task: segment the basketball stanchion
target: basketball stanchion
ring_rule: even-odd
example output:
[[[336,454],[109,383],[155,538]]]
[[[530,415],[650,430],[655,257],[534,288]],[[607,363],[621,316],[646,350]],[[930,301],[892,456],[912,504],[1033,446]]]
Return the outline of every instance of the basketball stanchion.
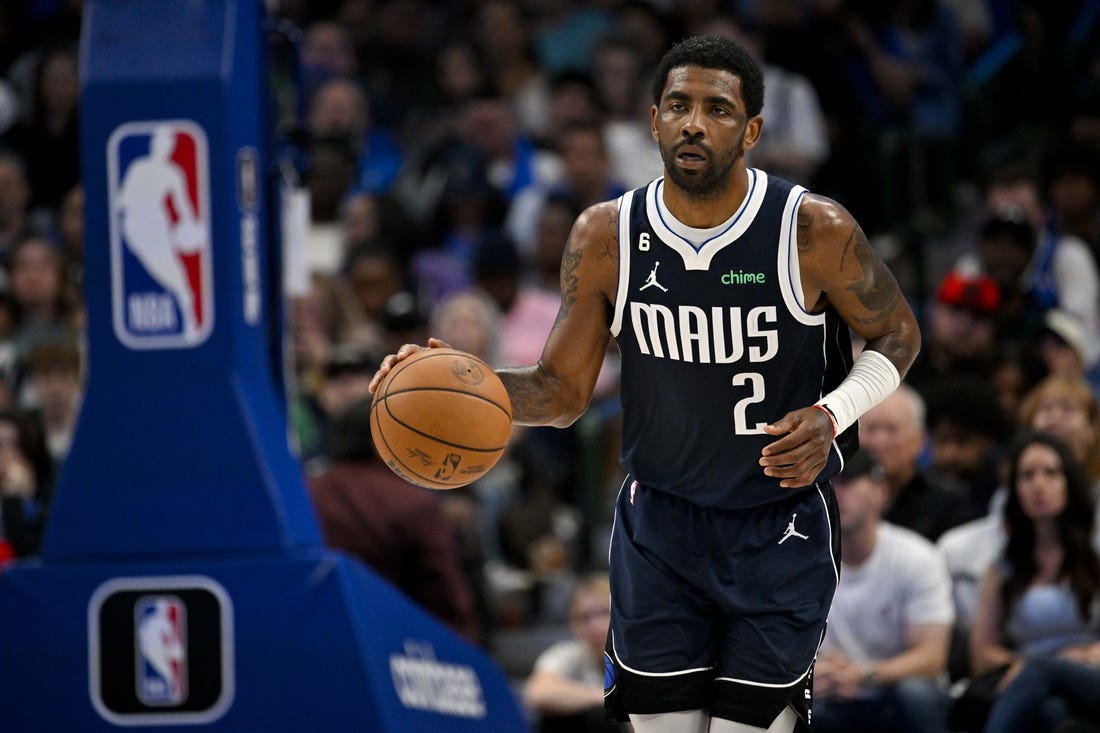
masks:
[[[10,562],[0,572],[0,726],[4,733],[96,732],[109,730],[318,731],[509,733],[528,730],[527,720],[505,676],[486,654],[446,629],[367,567],[322,545],[300,466],[288,443],[287,407],[281,379],[283,344],[279,185],[274,149],[264,0],[85,0],[81,62],[81,144],[85,207],[88,382],[79,424],[59,477],[39,559]]]

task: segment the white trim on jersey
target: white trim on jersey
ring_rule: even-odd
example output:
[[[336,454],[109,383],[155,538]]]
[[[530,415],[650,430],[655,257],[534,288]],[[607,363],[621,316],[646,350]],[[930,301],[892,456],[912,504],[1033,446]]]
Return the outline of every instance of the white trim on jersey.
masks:
[[[788,312],[801,324],[813,327],[818,326],[822,327],[822,353],[826,364],[828,361],[828,348],[825,312],[814,314],[805,310],[805,296],[802,286],[797,244],[797,214],[803,198],[807,191],[804,187],[796,185],[789,192],[781,222],[777,266],[781,292]],[[830,449],[838,456],[842,471],[845,464],[844,455],[834,437]]]
[[[749,191],[737,211],[726,222],[712,229],[698,229],[687,226],[673,217],[664,204],[661,194],[664,178],[659,178],[650,183],[645,194],[647,218],[658,238],[681,256],[687,270],[708,270],[714,255],[738,239],[751,225],[763,202],[767,188],[767,174],[755,168],[749,168]]]
[[[794,186],[789,193],[783,213],[777,250],[778,257],[777,264],[780,289],[788,311],[798,322],[808,326],[820,326],[825,324],[825,313],[812,314],[806,311],[804,305],[804,293],[802,287],[797,246],[797,214],[802,198],[806,193],[806,189],[800,186]]]
[[[610,329],[612,337],[617,338],[621,329],[626,302],[628,297],[630,266],[630,255],[632,246],[629,222],[634,192],[630,191],[619,197],[618,232],[618,252],[619,256],[618,281],[614,305],[614,314]]]

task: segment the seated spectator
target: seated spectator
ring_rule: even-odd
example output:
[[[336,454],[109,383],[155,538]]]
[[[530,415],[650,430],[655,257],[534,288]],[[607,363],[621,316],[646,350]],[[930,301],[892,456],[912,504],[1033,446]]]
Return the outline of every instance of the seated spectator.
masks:
[[[1025,395],[1020,407],[1019,420],[1022,427],[1050,433],[1062,441],[1081,465],[1090,489],[1090,498],[1095,502],[1100,496],[1100,412],[1100,402],[1083,376],[1053,373]]]
[[[345,342],[337,345],[328,353],[320,383],[314,392],[303,396],[303,404],[298,405],[299,432],[302,437],[302,456],[307,473],[314,474],[322,470],[330,459],[332,422],[355,402],[369,396],[368,386],[379,360],[371,351],[357,344]]]
[[[309,102],[308,125],[310,136],[315,139],[336,138],[346,141],[355,157],[355,171],[352,189],[372,194],[384,193],[390,190],[396,181],[405,160],[399,141],[389,129],[374,119],[369,99],[363,87],[351,77],[334,77],[323,81]]]
[[[53,483],[56,473],[46,449],[37,424],[22,413],[4,408],[0,413],[0,561],[6,556],[24,557],[37,554],[42,538],[52,496]]]
[[[950,476],[940,474],[932,468],[923,465],[922,460],[927,441],[924,400],[917,391],[907,384],[902,384],[897,390],[860,418],[860,442],[883,466],[888,487],[888,496],[882,519],[893,524],[911,529],[935,542],[943,532],[973,517],[965,485]]]
[[[1038,176],[1030,171],[1011,167],[995,173],[986,190],[986,206],[994,215],[1008,213],[1011,218],[1017,215],[1011,212],[1022,212],[1024,220],[1031,226],[1033,241],[1030,258],[1022,272],[1023,287],[1040,310],[1058,307],[1076,316],[1082,325],[1086,347],[1085,360],[1087,368],[1094,368],[1100,358],[1100,278],[1095,257],[1086,242],[1060,228],[1061,223],[1051,217],[1045,206]],[[980,268],[988,257],[982,254]]]
[[[1065,445],[1050,434],[1029,432],[1017,437],[1008,456],[1008,495],[1004,509],[1007,540],[997,562],[985,574],[970,640],[972,688],[984,686],[991,695],[962,695],[953,710],[953,723],[969,731],[984,727],[986,732],[1047,730],[1071,713],[1100,702],[1100,667],[1100,647],[1098,628],[1100,601],[1100,560],[1090,541],[1093,513],[1082,468]],[[1095,679],[1082,687],[1081,679],[1090,675]],[[1067,679],[1078,680],[1078,684],[1063,684]],[[1091,696],[1081,694],[1081,689],[1091,690]]]
[[[356,557],[370,566],[415,602],[458,633],[473,641],[476,631],[472,593],[463,576],[454,530],[443,513],[436,495],[411,485],[396,476],[378,458],[371,439],[370,416],[371,399],[367,397],[353,403],[332,418],[329,455],[333,463],[327,470],[309,480],[310,495],[327,545]]]
[[[922,349],[905,379],[927,399],[929,390],[943,378],[961,375],[973,375],[985,379],[995,368],[995,324],[1001,301],[1000,291],[993,279],[983,276],[966,276],[951,271],[941,281],[930,309],[930,322]]]
[[[59,205],[64,195],[80,179],[78,53],[75,45],[59,44],[42,49],[35,62],[28,106],[19,122],[3,136],[4,143],[17,150],[26,162],[26,170],[31,193],[29,209],[50,218]]]
[[[1089,376],[1084,362],[1089,346],[1084,341],[1085,336],[1080,320],[1071,313],[1059,308],[1052,308],[1045,313],[1042,322],[1037,326],[1034,341],[1038,348],[1040,357],[1048,372],[1073,376]]]
[[[303,34],[299,48],[300,79],[299,84],[301,93],[308,99],[313,97],[319,88],[329,79],[356,74],[358,65],[355,55],[354,41],[348,28],[336,21],[320,20],[308,24]]]
[[[1019,427],[1046,432],[1061,440],[1082,466],[1094,503],[1100,479],[1100,407],[1085,378],[1055,374],[1047,377],[1024,396],[1018,414]],[[978,604],[980,585],[988,569],[1003,549],[1005,538],[1003,506],[1008,494],[1007,486],[1002,486],[995,492],[988,515],[961,525],[945,533],[939,543],[951,573],[957,613],[956,628],[956,641],[965,642]],[[953,677],[960,678],[966,676],[969,666],[966,643],[957,643],[953,645],[951,666]],[[1100,549],[1100,527],[1094,534],[1094,546]]]
[[[452,293],[445,297],[432,309],[429,320],[429,329],[432,334],[456,349],[473,354],[493,366],[500,365],[499,335],[501,314],[497,303],[481,288],[471,287]]]
[[[406,285],[405,272],[398,258],[390,249],[379,244],[362,244],[351,249],[348,253],[339,284],[347,289],[350,321],[347,336],[384,354],[384,316],[387,302]]]
[[[604,720],[604,653],[610,617],[610,589],[607,577],[604,573],[590,576],[576,586],[569,603],[569,628],[572,638],[552,644],[537,657],[532,674],[524,684],[523,697],[525,705],[539,717],[539,733],[607,733],[621,730],[618,724]]]
[[[814,671],[813,728],[818,733],[865,731],[914,731],[944,733],[949,699],[941,680],[947,659],[950,628],[954,618],[948,575],[941,556],[930,542],[914,532],[882,521],[880,515],[888,494],[885,473],[868,451],[861,450],[847,462],[842,473],[834,478],[840,521],[841,554],[843,564],[825,635]]]
[[[62,252],[43,236],[28,234],[18,240],[11,251],[9,264],[11,293],[15,308],[16,330],[13,337],[24,349],[37,340],[68,336],[80,325],[80,299],[67,278],[68,269]]]
[[[516,194],[510,204],[505,223],[506,230],[522,252],[527,253],[533,250],[541,211],[549,198],[562,198],[579,212],[598,202],[615,199],[626,191],[625,187],[614,178],[602,129],[599,125],[589,122],[575,122],[563,127],[554,143],[560,152],[563,169],[561,179],[553,183],[534,181]]]
[[[930,388],[926,398],[928,410],[927,423],[930,439],[930,458],[932,467],[939,472],[953,476],[966,484],[970,508],[966,514],[972,518],[989,512],[993,495],[1000,484],[999,467],[1002,449],[1008,430],[996,393],[988,381],[974,376],[942,379]]]
[[[543,345],[558,315],[561,296],[524,282],[523,263],[512,241],[504,236],[486,237],[479,245],[474,267],[475,279],[480,288],[492,298],[499,312],[499,366],[510,366],[535,363],[541,357]]]
[[[84,394],[84,385],[81,352],[73,339],[40,343],[32,347],[27,359],[27,380],[29,391],[28,407],[32,407],[41,425],[47,449],[56,469],[60,467],[68,453],[75,430]]]

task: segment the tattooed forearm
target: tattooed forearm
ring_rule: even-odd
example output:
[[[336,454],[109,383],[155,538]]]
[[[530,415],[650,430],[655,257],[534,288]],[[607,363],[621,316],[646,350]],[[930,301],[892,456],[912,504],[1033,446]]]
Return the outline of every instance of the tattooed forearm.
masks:
[[[524,425],[536,425],[551,424],[558,412],[553,401],[554,390],[549,387],[548,378],[540,365],[528,367],[503,369],[497,371],[510,397],[514,423]]]

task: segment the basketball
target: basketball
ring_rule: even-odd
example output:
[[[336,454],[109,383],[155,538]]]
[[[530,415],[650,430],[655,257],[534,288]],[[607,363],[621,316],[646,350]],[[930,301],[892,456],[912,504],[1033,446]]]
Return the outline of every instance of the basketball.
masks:
[[[418,352],[398,363],[377,388],[371,409],[371,424],[373,441],[379,455],[394,473],[412,484],[431,489],[448,489],[462,487],[478,479],[494,466],[504,452],[511,430],[511,403],[504,385],[489,365],[469,353],[447,348],[432,348]]]

